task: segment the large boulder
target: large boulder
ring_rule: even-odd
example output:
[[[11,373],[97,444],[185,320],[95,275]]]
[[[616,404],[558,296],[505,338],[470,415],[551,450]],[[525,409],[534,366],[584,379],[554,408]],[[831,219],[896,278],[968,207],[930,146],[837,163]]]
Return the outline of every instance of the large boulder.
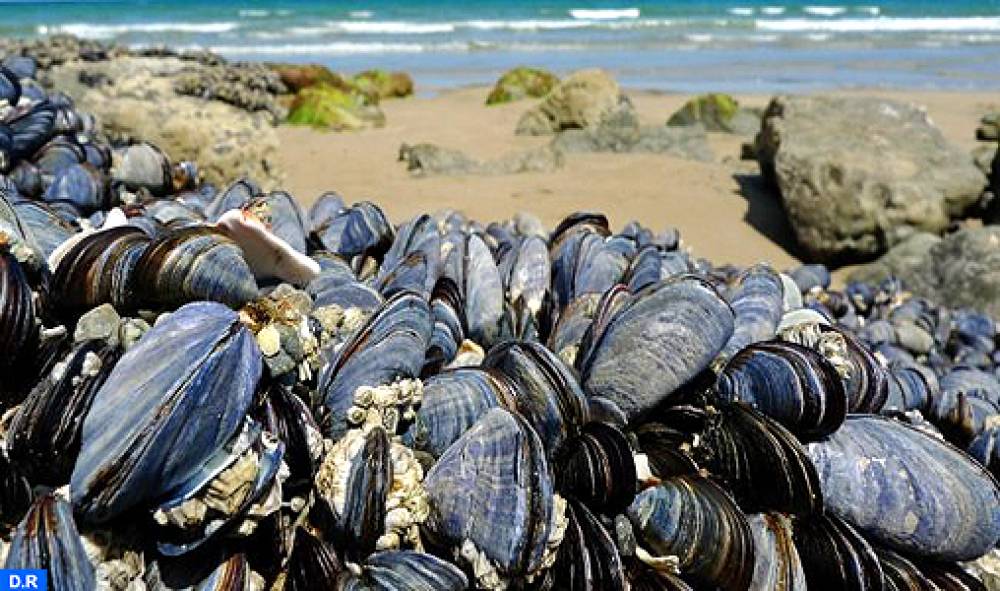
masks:
[[[760,128],[760,113],[741,107],[736,99],[727,94],[717,93],[710,93],[697,96],[688,101],[668,119],[667,125],[673,127],[680,127],[701,124],[707,131],[717,131],[747,135],[755,134]]]
[[[352,131],[366,128],[383,126],[386,118],[376,103],[369,95],[324,84],[303,88],[295,97],[291,105],[287,122],[294,124],[310,125],[317,128],[338,131]]]
[[[555,88],[538,104],[522,115],[517,125],[516,133],[524,135],[549,135],[563,130],[586,128],[597,125],[608,112],[627,100],[621,93],[617,82],[601,69],[589,69],[576,72],[564,80]]]
[[[340,75],[333,72],[326,66],[318,64],[302,64],[268,63],[267,67],[276,73],[289,92],[294,94],[305,88],[321,84],[325,84],[338,87],[349,88],[350,84]]]
[[[560,83],[558,77],[544,69],[521,66],[507,71],[500,77],[486,99],[486,104],[490,105],[507,103],[527,98],[542,98]]]
[[[412,95],[414,91],[414,83],[409,74],[399,71],[390,72],[385,70],[375,69],[361,72],[352,78],[351,82],[359,91],[382,99],[407,97]]]
[[[876,98],[815,96],[781,97],[773,99],[766,111],[755,145],[762,174],[779,189],[783,204],[804,253],[810,260],[835,263],[874,257],[918,231],[940,233],[978,199],[986,180],[968,153],[948,143],[922,110],[914,105]]]
[[[616,153],[654,153],[701,161],[712,161],[714,156],[708,143],[704,127],[697,125],[683,127],[647,126],[641,125],[635,112],[629,104],[623,103],[605,115],[598,125],[585,129],[566,130],[557,134],[551,144],[554,148],[567,153],[611,152]]]
[[[931,249],[941,242],[942,238],[935,234],[920,232],[913,235],[893,247],[885,254],[877,260],[867,264],[861,265],[851,271],[847,277],[848,281],[877,284],[890,277],[900,277],[909,283],[914,275],[920,272],[924,265],[924,261]]]
[[[267,189],[278,186],[283,178],[275,162],[279,143],[273,123],[273,114],[267,110],[251,111],[220,101],[178,94],[174,87],[178,80],[211,66],[174,57],[120,57],[104,61],[70,61],[46,71],[47,82],[69,95],[82,111],[93,113],[105,133],[117,139],[146,140],[159,146],[173,161],[188,160],[197,162],[206,181],[222,186],[243,175],[252,178]]]
[[[909,291],[936,301],[945,302],[951,307],[970,307],[987,313],[995,317],[1000,317],[1000,226],[968,227],[946,236],[930,246],[920,258],[893,266],[893,274],[901,279]],[[851,279],[869,279],[862,276],[856,277],[852,275]]]
[[[403,144],[400,148],[399,160],[406,163],[408,171],[414,176],[420,177],[446,175],[450,176],[463,175],[489,176],[515,174],[530,172],[550,172],[561,168],[565,162],[562,152],[546,146],[508,153],[491,160],[480,160],[472,157],[461,151],[443,147],[428,143],[421,143],[414,145]]]

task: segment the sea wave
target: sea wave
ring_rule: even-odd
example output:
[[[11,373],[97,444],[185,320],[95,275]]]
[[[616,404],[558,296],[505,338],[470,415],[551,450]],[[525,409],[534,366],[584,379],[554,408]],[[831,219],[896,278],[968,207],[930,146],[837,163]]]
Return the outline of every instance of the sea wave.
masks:
[[[452,23],[389,21],[377,21],[373,22],[363,21],[334,21],[327,23],[335,31],[359,34],[437,34],[454,32],[456,26]]]
[[[36,28],[36,32],[41,35],[64,33],[86,38],[97,39],[105,39],[131,33],[167,33],[172,32],[181,33],[216,34],[232,32],[238,28],[240,24],[233,22],[209,22],[205,23],[183,22],[161,22],[157,23],[134,23],[110,25],[91,23],[70,23],[58,25],[40,25]]]
[[[208,46],[211,51],[225,55],[341,55],[374,54],[392,54],[438,52],[507,51],[516,52],[540,52],[584,50],[588,47],[584,44],[565,43],[559,44],[525,43],[498,43],[483,41],[456,42],[439,43],[419,43],[341,42],[306,44],[297,43],[281,44],[220,45]],[[201,49],[203,46],[191,45],[179,49]]]
[[[622,9],[571,9],[567,12],[575,19],[586,20],[597,20],[634,19],[640,17],[641,13],[640,8],[626,8]]]
[[[802,8],[805,13],[818,16],[831,17],[840,15],[846,12],[847,8],[843,6],[822,6],[806,6]]]
[[[374,17],[374,12],[370,10],[351,10],[348,14],[351,18],[358,19],[368,19]]]
[[[765,6],[760,9],[762,14],[769,15],[780,15],[784,13],[786,9],[784,6]]]
[[[881,9],[879,6],[871,5],[869,6],[858,6],[853,9],[857,12],[864,13],[868,14],[872,16],[877,16],[881,14]]]
[[[729,13],[736,16],[753,16],[756,10],[752,7],[732,7],[728,9]]]
[[[263,18],[271,15],[270,10],[260,9],[240,9],[238,12],[238,16],[246,18]]]
[[[912,18],[896,17],[880,17],[878,18],[851,18],[831,20],[796,19],[768,20],[757,20],[756,27],[761,30],[784,32],[809,31],[843,32],[848,33],[881,32],[937,32],[960,31],[1000,31],[1000,17],[916,17]]]
[[[513,21],[497,20],[472,20],[458,23],[459,26],[480,30],[506,30],[525,31],[571,29],[584,28],[594,25],[593,21],[575,20],[517,20]]]

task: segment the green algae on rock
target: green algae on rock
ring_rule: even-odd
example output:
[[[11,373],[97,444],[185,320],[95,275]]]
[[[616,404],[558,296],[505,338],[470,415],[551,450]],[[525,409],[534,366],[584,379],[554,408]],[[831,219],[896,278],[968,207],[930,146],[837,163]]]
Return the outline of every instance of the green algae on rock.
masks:
[[[527,98],[541,98],[550,92],[559,82],[558,77],[546,70],[530,67],[517,67],[506,72],[499,78],[486,100],[487,105],[503,104]]]
[[[408,73],[397,71],[391,72],[379,69],[365,70],[351,78],[350,82],[356,89],[365,94],[374,96],[380,99],[395,98],[402,98],[413,95],[414,89],[414,82]]]
[[[718,93],[709,93],[694,97],[686,102],[684,106],[672,115],[667,122],[667,126],[688,126],[701,123],[707,131],[719,131],[749,135],[757,132],[760,125],[760,119],[759,114],[745,108],[741,108],[737,100],[728,94]]]
[[[385,116],[377,105],[377,101],[363,94],[324,84],[320,84],[300,90],[292,103],[287,122],[294,124],[310,125],[317,128],[339,131],[347,131],[384,126]]]

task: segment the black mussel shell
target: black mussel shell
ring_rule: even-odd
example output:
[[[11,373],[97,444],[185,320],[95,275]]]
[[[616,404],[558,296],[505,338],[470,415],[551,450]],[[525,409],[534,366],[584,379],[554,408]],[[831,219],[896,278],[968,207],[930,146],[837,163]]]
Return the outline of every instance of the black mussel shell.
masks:
[[[884,576],[881,564],[871,545],[847,523],[832,516],[813,515],[794,519],[794,541],[802,562],[809,588],[850,591],[884,590]]]

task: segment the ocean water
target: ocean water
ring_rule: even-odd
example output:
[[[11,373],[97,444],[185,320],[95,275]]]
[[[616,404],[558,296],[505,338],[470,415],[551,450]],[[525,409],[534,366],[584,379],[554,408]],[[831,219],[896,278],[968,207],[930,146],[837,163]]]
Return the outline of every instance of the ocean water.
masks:
[[[492,82],[502,70],[521,64],[542,66],[562,73],[585,66],[611,69],[625,86],[673,91],[792,92],[838,87],[877,87],[1000,90],[1000,0],[887,0],[858,3],[786,0],[715,2],[700,0],[665,0],[657,2],[570,0],[519,3],[508,0],[471,0],[443,2],[424,0],[374,0],[339,2],[274,0],[250,2],[183,0],[148,2],[131,0],[35,2],[0,0],[0,36],[35,36],[64,33],[140,46],[166,44],[181,48],[206,47],[232,59],[322,63],[346,72],[376,67],[408,70],[422,90]]]

